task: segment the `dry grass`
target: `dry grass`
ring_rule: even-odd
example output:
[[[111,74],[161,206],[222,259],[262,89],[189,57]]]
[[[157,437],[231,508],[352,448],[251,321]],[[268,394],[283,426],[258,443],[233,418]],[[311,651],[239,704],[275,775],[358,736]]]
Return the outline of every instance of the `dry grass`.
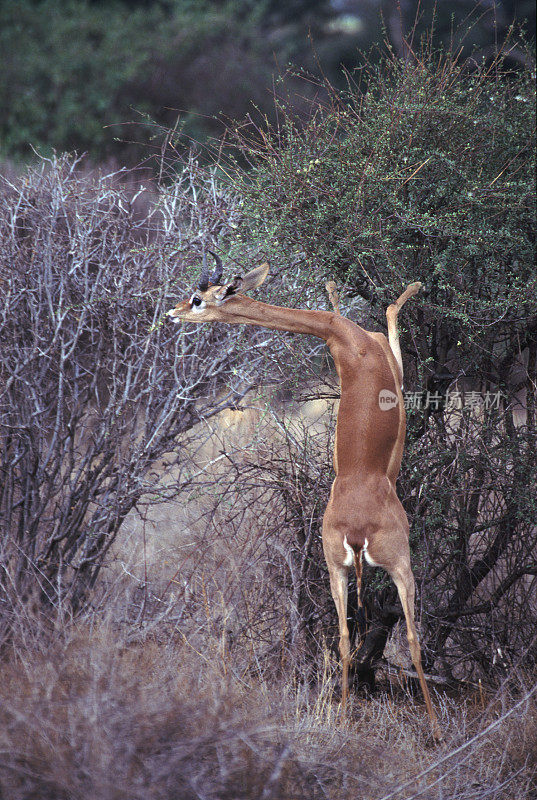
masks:
[[[434,700],[445,732],[445,745],[434,747],[420,695],[416,699],[396,684],[370,698],[353,697],[345,717],[339,707],[339,666],[330,649],[316,639],[316,652],[285,637],[293,594],[277,561],[279,535],[284,555],[290,547],[290,530],[285,519],[280,534],[268,525],[275,516],[267,502],[267,517],[243,517],[235,494],[220,494],[213,513],[207,486],[201,484],[199,496],[211,511],[186,530],[175,516],[175,537],[156,526],[145,547],[138,553],[135,534],[111,557],[93,596],[94,609],[72,620],[61,606],[48,616],[26,597],[19,605],[12,636],[0,654],[0,800],[326,800],[526,800],[537,792],[537,693],[531,690],[531,676],[516,675],[511,684],[487,696],[469,690],[463,697],[436,693]],[[331,628],[321,605],[314,632],[330,635]],[[240,487],[247,508],[250,498],[243,473]],[[329,604],[325,575],[319,576]]]
[[[277,800],[305,798],[435,798],[469,800],[523,800],[536,790],[537,708],[534,696],[525,700],[523,690],[497,693],[483,710],[476,698],[437,698],[446,732],[446,745],[433,748],[422,707],[409,698],[383,695],[367,700],[354,699],[346,717],[340,716],[335,675],[337,666],[326,653],[323,675],[315,687],[286,675],[262,679],[237,656],[222,652],[220,640],[207,631],[205,652],[197,653],[186,641],[157,626],[149,634],[95,613],[51,627],[27,618],[3,657],[0,697],[0,799],[5,800],[101,800],[163,798],[222,800],[260,798]]]

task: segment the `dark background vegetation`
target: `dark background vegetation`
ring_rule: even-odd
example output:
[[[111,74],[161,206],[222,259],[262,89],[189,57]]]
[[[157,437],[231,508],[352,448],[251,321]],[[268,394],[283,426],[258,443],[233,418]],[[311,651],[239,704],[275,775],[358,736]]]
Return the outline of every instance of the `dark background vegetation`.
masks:
[[[285,74],[290,64],[317,75],[321,72],[336,86],[344,85],[343,69],[352,70],[364,64],[364,53],[386,37],[399,55],[406,56],[405,35],[417,39],[434,24],[434,44],[489,60],[502,45],[511,27],[524,27],[531,36],[535,27],[535,4],[529,0],[495,2],[463,0],[448,3],[384,0],[297,0],[293,2],[234,0],[163,0],[131,2],[96,0],[1,0],[0,5],[0,50],[3,59],[0,80],[0,157],[27,160],[35,149],[48,156],[52,150],[88,152],[94,163],[114,157],[120,165],[139,163],[158,134],[158,126],[177,126],[186,137],[202,143],[223,130],[223,119],[243,119],[256,105],[261,113],[274,118],[273,82],[276,76]],[[526,57],[518,46],[509,47],[509,64],[521,65]],[[311,94],[312,88],[301,83],[300,94]]]
[[[537,280],[535,269],[535,71],[531,38],[535,14],[533,3],[295,2],[23,2],[0,2],[0,157],[5,161],[0,196],[0,636],[3,675],[0,715],[0,798],[224,797],[407,797],[522,800],[536,790],[537,561],[536,448]],[[204,245],[220,251],[234,274],[267,257],[272,268],[262,296],[290,306],[326,307],[324,280],[336,280],[343,313],[368,328],[383,329],[385,307],[414,279],[427,287],[401,314],[406,393],[422,401],[411,409],[399,493],[409,515],[422,647],[448,744],[440,754],[428,750],[429,732],[405,657],[396,589],[381,571],[366,568],[363,591],[368,629],[355,632],[356,690],[377,680],[381,691],[353,703],[346,719],[338,714],[336,619],[320,545],[320,522],[333,477],[330,466],[337,381],[321,342],[262,330],[168,325],[163,313],[191,289]],[[131,564],[125,530],[137,514],[143,558]],[[166,551],[154,514],[169,508],[176,542]],[[322,424],[303,421],[307,401],[323,408]],[[225,420],[241,418],[236,438],[226,438]],[[151,563],[150,548],[166,554]]]

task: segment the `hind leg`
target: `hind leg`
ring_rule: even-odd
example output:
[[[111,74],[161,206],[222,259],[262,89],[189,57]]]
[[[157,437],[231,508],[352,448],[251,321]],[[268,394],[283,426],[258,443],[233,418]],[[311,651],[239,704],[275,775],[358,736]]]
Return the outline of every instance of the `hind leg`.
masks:
[[[344,708],[348,697],[349,680],[350,646],[349,632],[347,622],[348,575],[348,569],[344,566],[340,567],[329,563],[328,565],[330,580],[330,586],[338,617],[339,629],[339,648],[342,666],[342,696],[341,703]]]
[[[403,561],[389,572],[396,585],[404,612],[407,630],[407,637],[412,660],[417,673],[431,724],[434,739],[439,742],[443,738],[436,714],[431,699],[422,666],[420,646],[415,624],[414,613],[415,581],[409,563]]]
[[[358,608],[362,610],[361,593],[362,569],[362,548],[354,548],[354,564],[356,576],[357,586],[357,598]]]
[[[433,736],[436,741],[441,741],[443,737],[431,699],[422,666],[420,647],[414,617],[415,582],[410,564],[410,554],[407,527],[393,533],[376,536],[370,547],[365,552],[366,558],[371,564],[382,567],[388,571],[397,588],[404,613],[407,631],[407,635],[412,661],[417,673],[431,724]]]
[[[361,598],[361,588],[363,567],[362,560],[362,548],[358,547],[354,547],[354,564],[356,576],[357,594],[357,620],[359,636],[360,641],[365,636],[366,630],[366,619]]]

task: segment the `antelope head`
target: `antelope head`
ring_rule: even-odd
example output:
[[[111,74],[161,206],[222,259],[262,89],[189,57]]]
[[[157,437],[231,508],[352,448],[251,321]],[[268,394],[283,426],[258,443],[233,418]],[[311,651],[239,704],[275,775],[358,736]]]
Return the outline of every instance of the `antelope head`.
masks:
[[[215,260],[216,264],[213,274],[209,275],[206,255],[204,252],[202,270],[198,285],[190,297],[179,302],[174,308],[167,312],[169,317],[175,322],[185,321],[192,322],[223,321],[239,321],[242,301],[246,300],[242,293],[259,287],[268,275],[269,265],[265,263],[242,276],[235,276],[230,282],[222,283],[223,264],[220,258],[213,252],[209,251]]]

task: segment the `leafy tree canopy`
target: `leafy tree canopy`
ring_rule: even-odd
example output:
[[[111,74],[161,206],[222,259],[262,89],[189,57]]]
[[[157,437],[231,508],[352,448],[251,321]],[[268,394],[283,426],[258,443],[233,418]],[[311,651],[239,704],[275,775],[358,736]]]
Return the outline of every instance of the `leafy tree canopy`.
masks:
[[[352,293],[385,307],[409,282],[420,279],[428,286],[427,315],[420,328],[425,331],[424,348],[434,357],[436,370],[475,369],[510,349],[514,336],[534,335],[537,324],[535,258],[534,111],[535,89],[531,69],[514,74],[502,72],[501,63],[469,66],[450,54],[436,55],[424,53],[406,63],[391,55],[364,70],[344,94],[323,83],[324,100],[312,104],[309,121],[302,123],[282,101],[278,126],[253,125],[233,131],[242,157],[250,160],[250,172],[237,171],[236,180],[248,208],[249,226],[244,236],[268,242],[274,263],[286,263],[292,254],[303,255],[302,278],[320,284],[319,277],[335,278]],[[502,381],[497,371],[489,380]]]

